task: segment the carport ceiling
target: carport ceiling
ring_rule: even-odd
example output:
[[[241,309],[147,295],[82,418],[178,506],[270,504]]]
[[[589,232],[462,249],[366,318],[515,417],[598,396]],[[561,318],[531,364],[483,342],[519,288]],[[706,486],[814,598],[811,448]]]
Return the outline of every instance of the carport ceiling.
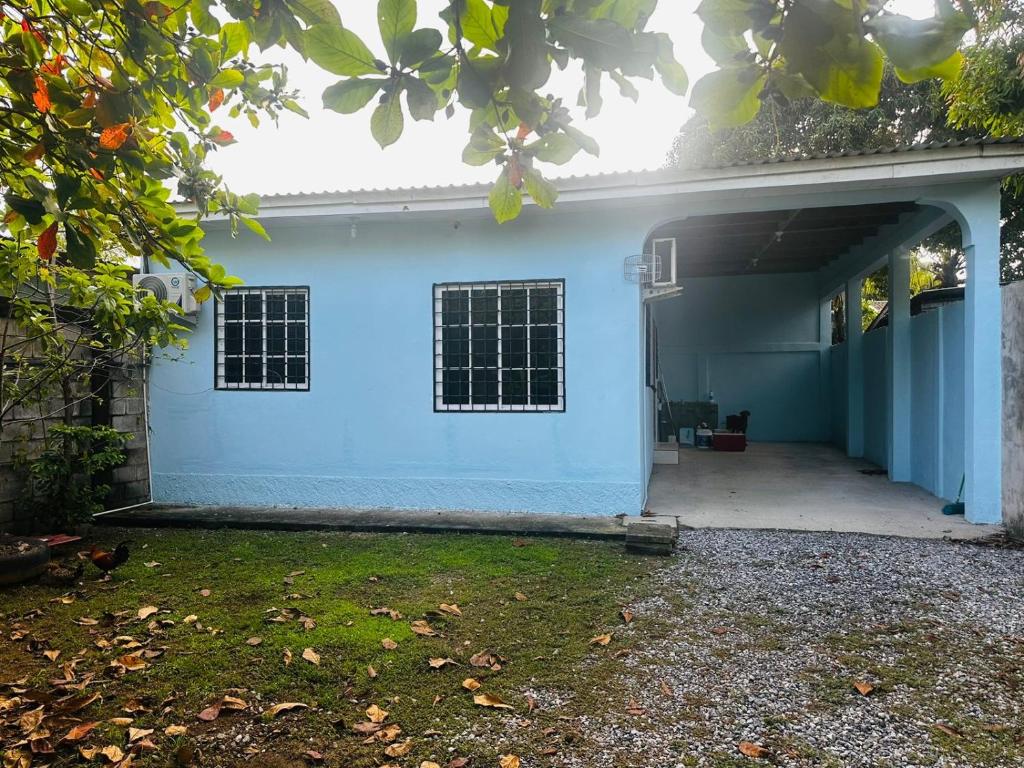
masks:
[[[896,223],[900,216],[916,208],[914,203],[901,202],[880,204],[815,208],[752,213],[707,215],[680,220],[663,225],[652,234],[652,238],[677,238],[677,277],[725,276],[751,274],[788,273],[816,271],[875,234],[883,227]],[[649,242],[646,251],[652,252]]]

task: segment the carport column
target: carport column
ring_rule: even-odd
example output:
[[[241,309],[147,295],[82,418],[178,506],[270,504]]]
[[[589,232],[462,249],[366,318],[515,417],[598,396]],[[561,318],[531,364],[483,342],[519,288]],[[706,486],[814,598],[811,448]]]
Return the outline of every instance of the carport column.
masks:
[[[910,252],[901,248],[890,253],[888,261],[889,269],[888,313],[889,415],[888,473],[891,481],[906,482],[911,479],[910,441],[911,437],[911,347],[910,324]]]
[[[962,215],[961,223],[966,260],[965,312],[965,496],[967,521],[978,523],[998,523],[1002,520],[1001,497],[1002,464],[1001,460],[1002,388],[1001,334],[1002,324],[1000,277],[1000,186],[994,181],[953,200]]]
[[[864,394],[862,300],[862,278],[856,277],[846,282],[846,312],[847,392],[847,453],[849,457],[864,457]]]

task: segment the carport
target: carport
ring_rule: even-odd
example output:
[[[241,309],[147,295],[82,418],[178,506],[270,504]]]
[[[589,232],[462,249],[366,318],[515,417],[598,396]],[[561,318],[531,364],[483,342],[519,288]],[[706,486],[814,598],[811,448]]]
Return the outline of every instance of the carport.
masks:
[[[718,428],[725,428],[726,415],[750,410],[748,451],[732,454],[680,447],[677,463],[652,463],[647,509],[699,525],[857,530],[939,536],[972,523],[998,523],[1001,518],[1000,420],[999,181],[1005,165],[990,161],[1005,147],[978,143],[954,146],[924,145],[882,154],[805,158],[792,162],[708,170],[721,175],[751,174],[737,194],[681,205],[649,231],[643,252],[661,254],[661,280],[644,291],[664,398],[687,406],[715,404]],[[967,257],[966,301],[910,317],[910,250],[950,221],[959,224]],[[889,326],[865,333],[861,329],[862,280],[884,265],[889,268]],[[966,520],[941,516],[943,503],[954,498],[965,476]],[[832,300],[841,293],[845,300],[845,337],[833,339]],[[658,384],[648,381],[653,401]]]

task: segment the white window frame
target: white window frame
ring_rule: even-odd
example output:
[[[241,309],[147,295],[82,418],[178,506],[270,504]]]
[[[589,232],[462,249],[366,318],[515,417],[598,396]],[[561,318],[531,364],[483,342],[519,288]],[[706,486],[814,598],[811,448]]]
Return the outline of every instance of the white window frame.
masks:
[[[651,252],[653,256],[657,256],[658,250],[657,248],[658,244],[667,242],[671,243],[671,254],[668,266],[662,261],[660,272],[657,279],[652,282],[652,287],[656,287],[675,286],[677,278],[677,240],[674,236],[669,238],[654,238],[651,242]]]
[[[515,280],[484,282],[448,282],[434,285],[433,300],[434,346],[434,411],[446,413],[475,412],[514,412],[518,413],[565,412],[565,325],[564,280],[545,280]],[[524,290],[536,288],[554,288],[556,297],[557,367],[557,394],[555,403],[547,404],[507,404],[503,402],[503,373],[505,369],[502,358],[501,290]],[[476,290],[497,290],[498,308],[497,339],[498,373],[498,403],[444,403],[443,380],[445,368],[443,364],[443,352],[442,297],[445,291]],[[531,352],[529,295],[527,300],[526,345],[526,389],[528,401],[530,397],[530,374],[529,359]],[[472,323],[470,323],[467,343],[472,351]],[[470,371],[470,398],[472,401],[472,364],[466,370]]]
[[[228,323],[222,302],[218,300],[215,311],[216,342],[215,347],[215,389],[230,391],[308,391],[310,387],[310,362],[311,358],[310,339],[310,291],[308,286],[254,286],[229,289],[224,293],[234,295],[259,295],[261,299],[261,314],[262,336],[261,363],[262,379],[258,382],[227,382],[226,377],[226,347],[225,330]],[[301,355],[290,354],[287,350],[289,325],[298,324],[289,320],[287,314],[287,294],[300,294],[304,296],[305,314],[303,320],[305,328],[305,353]],[[304,383],[268,381],[268,357],[283,357],[286,379],[288,363],[300,359],[304,360]],[[268,328],[272,325],[281,325],[284,329],[285,352],[280,355],[268,353]],[[281,295],[285,302],[285,317],[280,320],[267,320],[267,295]],[[243,332],[242,343],[243,347],[242,360],[244,378],[245,357],[253,356],[245,353],[244,327],[247,321],[242,320]]]

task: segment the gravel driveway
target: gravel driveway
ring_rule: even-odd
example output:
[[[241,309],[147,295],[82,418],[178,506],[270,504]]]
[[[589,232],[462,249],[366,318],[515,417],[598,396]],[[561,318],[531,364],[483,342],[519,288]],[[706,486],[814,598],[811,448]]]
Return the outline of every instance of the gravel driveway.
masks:
[[[587,743],[554,759],[554,764],[575,768],[613,766],[900,766],[1024,766],[1024,551],[963,544],[842,534],[741,531],[695,531],[682,533],[679,552],[655,576],[655,595],[634,606],[635,622],[616,631],[616,639],[632,646],[625,673],[610,683],[608,711],[576,721]]]

